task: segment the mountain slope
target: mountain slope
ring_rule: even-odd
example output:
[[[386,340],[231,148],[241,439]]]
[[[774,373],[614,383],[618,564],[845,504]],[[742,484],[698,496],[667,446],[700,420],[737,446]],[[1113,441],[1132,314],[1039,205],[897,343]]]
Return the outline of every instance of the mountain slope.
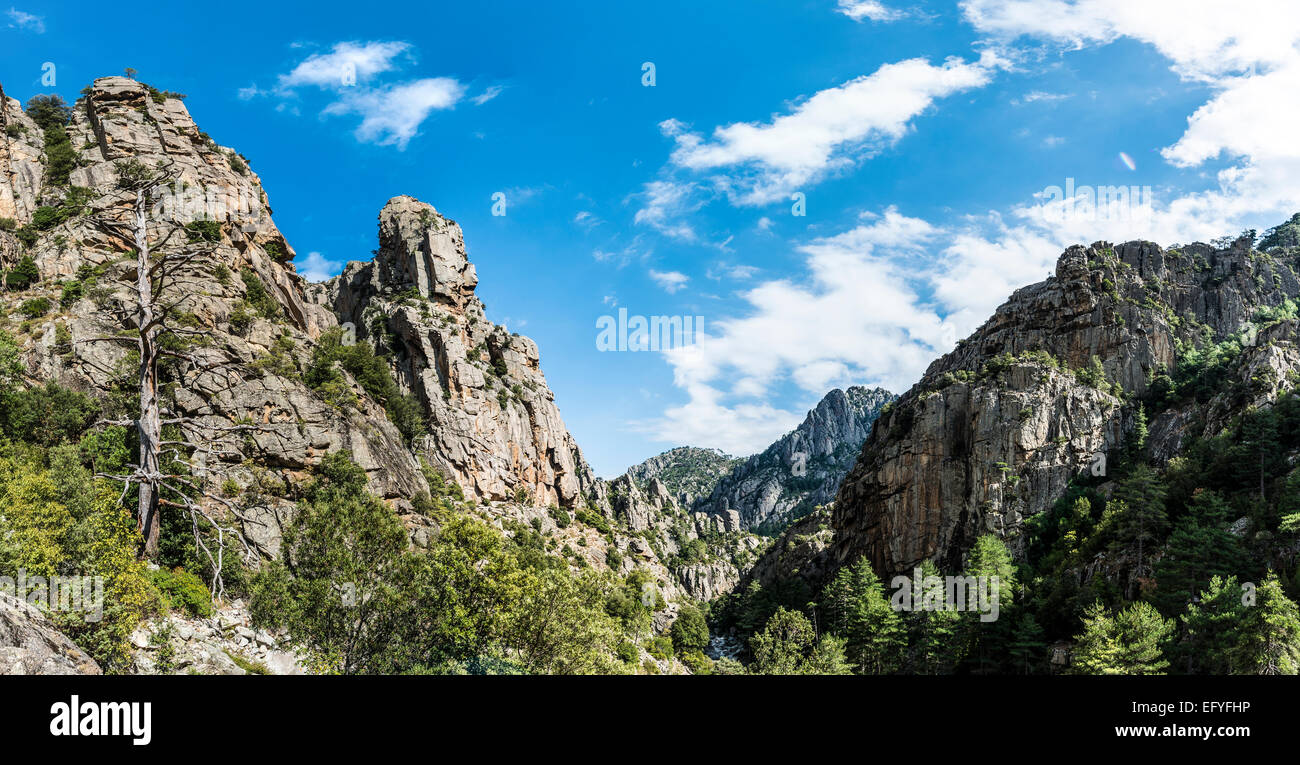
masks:
[[[1188,352],[1243,335],[1260,309],[1283,307],[1300,293],[1292,254],[1255,252],[1243,238],[1225,249],[1199,244],[1167,250],[1148,242],[1070,247],[1059,259],[1053,278],[1017,291],[980,329],[931,365],[921,380],[883,414],[838,494],[833,515],[834,554],[841,563],[866,554],[882,576],[905,572],[924,559],[935,560],[945,570],[958,570],[976,537],[989,531],[1005,539],[1015,554],[1023,555],[1025,520],[1045,511],[1104,455],[1114,462],[1134,425],[1139,403],[1160,391]],[[1245,345],[1241,365],[1253,376],[1244,392],[1227,407],[1206,406],[1194,399],[1171,407],[1152,422],[1149,449],[1166,460],[1191,436],[1217,433],[1234,413],[1274,399],[1296,367],[1292,342]]]
[[[186,329],[186,363],[163,364],[160,394],[166,417],[193,421],[174,436],[203,454],[202,486],[222,498],[207,505],[217,517],[228,514],[260,558],[275,559],[302,492],[327,454],[343,451],[365,471],[369,491],[386,501],[420,544],[435,534],[440,521],[421,514],[420,498],[452,488],[460,503],[512,535],[518,524],[536,527],[576,570],[587,567],[623,575],[644,568],[671,602],[658,619],[671,619],[677,598],[710,598],[736,581],[735,540],[724,540],[713,518],[697,520],[648,502],[633,513],[616,508],[609,484],[596,478],[566,428],[542,372],[537,344],[486,320],[460,227],[429,205],[404,195],[392,198],[380,213],[374,259],[349,263],[341,275],[323,284],[307,283],[293,268],[294,251],[273,222],[269,200],[247,158],[216,143],[196,126],[181,98],[125,77],[97,79],[60,120],[41,126],[13,99],[0,99],[0,261],[9,283],[2,298],[17,342],[29,382],[55,381],[104,403],[107,419],[130,419],[134,369],[134,243],[106,223],[130,220],[132,200],[118,185],[130,165],[166,171],[171,180],[150,199],[148,233],[163,253],[210,247],[213,264],[183,267],[167,298]],[[48,149],[47,132],[68,149],[66,158]],[[240,432],[239,438],[211,440],[210,432]]]
[[[792,520],[833,499],[843,477],[848,471],[881,410],[897,396],[882,389],[854,386],[845,390],[833,389],[811,410],[801,424],[760,453],[752,456],[735,466],[730,473],[717,482],[710,493],[696,503],[694,510],[719,515],[737,512],[742,528],[778,530]]]

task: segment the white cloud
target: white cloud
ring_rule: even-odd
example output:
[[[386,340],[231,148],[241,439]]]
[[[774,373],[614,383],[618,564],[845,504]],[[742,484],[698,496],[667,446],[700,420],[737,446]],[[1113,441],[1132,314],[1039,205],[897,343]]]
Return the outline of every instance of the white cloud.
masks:
[[[287,90],[303,85],[312,85],[325,89],[335,89],[362,85],[378,74],[396,69],[395,58],[410,51],[411,45],[405,42],[391,41],[373,41],[364,43],[350,42],[335,43],[330,53],[313,55],[302,61],[289,74],[279,76],[279,85],[282,90]]]
[[[938,98],[986,84],[999,60],[990,53],[972,64],[953,57],[939,67],[919,58],[883,65],[874,73],[816,93],[789,112],[764,123],[735,123],[715,128],[711,140],[675,127],[670,133],[677,144],[670,161],[677,167],[697,172],[720,171],[712,180],[737,205],[759,205],[774,202],[834,171],[844,169],[900,139],[909,130],[911,122]]]
[[[431,112],[453,108],[465,93],[465,87],[454,79],[441,77],[422,79],[391,86],[345,92],[340,100],[326,107],[323,113],[333,115],[354,113],[362,115],[362,121],[354,133],[359,141],[387,145],[394,145],[402,151]]]
[[[45,31],[44,18],[11,7],[6,14],[10,20],[9,27],[11,28],[30,31],[42,35]]]
[[[1072,94],[1055,93],[1040,91],[1031,91],[1021,96],[1011,100],[1012,105],[1020,105],[1038,102],[1045,102],[1050,103],[1062,101],[1070,98]]]
[[[295,266],[299,274],[311,282],[320,282],[328,280],[337,274],[343,265],[342,261],[327,260],[320,252],[313,251],[308,254],[304,260],[295,262]]]
[[[890,22],[903,18],[906,14],[901,11],[887,7],[877,0],[839,0],[837,11],[857,21],[867,19],[876,22]]]
[[[640,196],[644,199],[644,206],[637,211],[634,217],[634,223],[649,226],[672,238],[690,242],[696,241],[698,237],[690,225],[679,219],[685,215],[698,210],[702,202],[693,198],[693,193],[696,188],[694,184],[677,182],[666,180],[656,180],[646,184]]]
[[[955,265],[950,262],[935,263],[925,249],[941,232],[923,220],[907,217],[890,207],[879,219],[834,236],[817,239],[799,248],[806,255],[806,282],[783,279],[763,282],[741,295],[749,308],[745,316],[712,320],[706,335],[690,345],[664,352],[674,372],[674,384],[688,395],[687,404],[667,409],[659,419],[639,424],[642,428],[664,440],[713,446],[744,454],[757,451],[802,419],[798,412],[774,408],[764,399],[787,379],[816,401],[832,386],[875,382],[900,391],[911,384],[933,357],[957,339],[928,295],[936,279]],[[960,259],[963,253],[955,252],[949,258]]]
[[[686,287],[689,281],[689,277],[679,272],[675,271],[662,272],[651,269],[649,272],[650,277],[662,288],[671,295]]]
[[[1296,32],[1300,25],[1300,5],[1290,0],[1254,0],[1250,2],[1227,3],[1214,0],[1025,0],[961,0],[961,10],[978,31],[1010,41],[1022,36],[1053,40],[1075,47],[1110,42],[1124,35],[1151,44],[1174,64],[1175,70],[1183,76],[1196,79],[1214,79],[1228,73],[1240,73],[1254,66],[1276,66],[1296,59]]]
[[[1078,217],[1047,221],[1039,201],[939,226],[889,210],[837,235],[815,239],[798,248],[805,257],[804,277],[764,281],[742,294],[745,306],[735,317],[711,320],[708,335],[695,344],[664,353],[687,402],[637,426],[665,441],[717,446],[742,455],[759,450],[802,419],[801,410],[773,406],[771,397],[792,383],[810,403],[838,384],[877,384],[901,392],[911,386],[932,360],[979,326],[1016,288],[1045,279],[1065,245],[1100,240],[1148,239],[1167,244],[1203,240],[1285,219],[1300,207],[1300,98],[1300,4],[1269,0],[1244,5],[1195,0],[1135,2],[1128,0],[966,0],[961,4],[969,21],[1009,56],[1028,61],[1013,46],[1057,43],[1068,48],[1106,44],[1125,36],[1154,47],[1182,78],[1209,86],[1211,97],[1189,117],[1184,133],[1161,153],[1171,165],[1194,170],[1212,161],[1227,161],[1211,189],[1189,193],[1158,187],[1150,215]],[[744,204],[790,189],[789,178],[818,178],[906,132],[910,120],[936,97],[922,88],[921,107],[886,110],[896,118],[818,119],[811,99],[771,123],[722,127],[707,140],[675,125],[664,131],[678,143],[673,159],[678,171],[721,171],[723,188]],[[1058,95],[1034,90],[1016,100],[1019,104],[1059,101]],[[853,113],[852,83],[829,91]],[[991,76],[992,66],[984,66],[978,85]],[[808,142],[777,137],[813,135]],[[937,69],[920,61],[919,73]]]
[[[298,114],[298,88],[313,86],[336,97],[321,111],[323,115],[359,114],[362,120],[353,133],[358,141],[394,146],[403,151],[432,111],[452,109],[466,94],[466,86],[450,77],[430,77],[382,84],[377,81],[381,75],[398,71],[412,56],[414,48],[410,43],[398,41],[336,42],[329,52],[312,54],[297,64],[289,73],[280,75],[274,88],[268,91],[255,84],[237,90],[241,100],[278,95],[277,111]],[[473,99],[482,104],[501,91],[493,87]]]
[[[1249,3],[1222,3],[1211,0],[1148,0],[1138,4],[1122,0],[962,0],[961,9],[977,30],[1008,46],[1024,38],[1078,47],[1107,44],[1124,36],[1149,45],[1170,61],[1172,70],[1185,79],[1209,85],[1215,95],[1189,117],[1187,129],[1176,143],[1163,149],[1162,156],[1176,167],[1193,168],[1218,158],[1236,163],[1217,174],[1218,188],[1183,195],[1168,189],[1158,196],[1151,215],[1137,219],[1068,221],[1055,232],[1076,242],[1137,237],[1168,243],[1212,238],[1234,232],[1254,222],[1285,219],[1300,206],[1300,145],[1293,138],[1300,133],[1300,102],[1294,96],[1300,89],[1300,4],[1287,0],[1259,0]],[[1015,213],[1030,221],[1039,210],[1026,206]]]
[[[573,219],[574,223],[589,231],[601,225],[603,221],[591,211],[584,210],[578,212]]]
[[[494,85],[489,87],[481,93],[472,97],[471,100],[475,105],[482,105],[492,100],[502,93],[504,88],[498,85]]]

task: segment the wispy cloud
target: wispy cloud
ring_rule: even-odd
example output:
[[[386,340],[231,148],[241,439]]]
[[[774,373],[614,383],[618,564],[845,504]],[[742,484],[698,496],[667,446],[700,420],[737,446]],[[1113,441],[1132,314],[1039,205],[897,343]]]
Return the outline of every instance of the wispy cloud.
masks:
[[[344,264],[340,261],[326,259],[320,252],[312,251],[303,260],[294,262],[298,273],[311,282],[320,282],[328,280],[337,274]]]
[[[643,205],[634,215],[634,223],[649,226],[672,238],[693,242],[699,238],[693,227],[682,220],[683,216],[699,209],[703,202],[694,198],[695,185],[691,183],[680,183],[669,180],[656,180],[646,184],[639,195],[643,201]]]
[[[300,88],[315,88],[330,94],[334,98],[320,113],[327,116],[360,115],[361,121],[353,133],[359,142],[393,146],[403,151],[433,112],[454,108],[466,95],[467,87],[452,77],[428,77],[385,83],[378,82],[382,75],[398,72],[414,59],[414,46],[404,41],[336,42],[328,52],[315,53],[302,60],[289,73],[278,75],[274,88],[264,89],[255,83],[239,89],[238,94],[243,101],[267,96],[282,99],[276,109],[284,111],[286,104],[299,97]],[[299,113],[295,105],[289,111]]]
[[[475,105],[482,105],[494,99],[503,92],[504,87],[498,85],[494,85],[489,87],[482,92],[472,97],[471,100]]]
[[[837,11],[857,21],[866,19],[875,22],[890,22],[898,20],[906,16],[906,12],[886,6],[878,0],[839,0]]]
[[[677,143],[670,163],[683,170],[713,174],[710,181],[737,205],[763,205],[778,201],[836,171],[846,169],[901,139],[910,128],[912,121],[940,98],[986,84],[1001,61],[989,52],[973,63],[952,57],[938,67],[921,58],[883,65],[877,71],[815,94],[790,111],[763,123],[736,123],[717,127],[710,138],[684,130],[675,120],[669,129],[660,128]]]
[[[677,271],[673,271],[663,272],[651,269],[649,272],[650,277],[662,288],[670,294],[674,294],[687,286],[689,282],[689,277]]]
[[[8,27],[33,32],[37,34],[43,34],[45,30],[44,18],[33,14],[16,9],[11,7],[6,14],[10,20]]]

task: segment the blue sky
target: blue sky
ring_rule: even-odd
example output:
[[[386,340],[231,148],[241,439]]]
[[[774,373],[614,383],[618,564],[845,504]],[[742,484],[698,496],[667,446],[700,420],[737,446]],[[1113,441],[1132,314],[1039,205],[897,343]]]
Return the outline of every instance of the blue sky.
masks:
[[[715,446],[739,455],[757,451],[794,425],[832,387],[863,383],[904,391],[934,358],[976,327],[1014,288],[1046,277],[1064,245],[1144,237],[1166,245],[1273,225],[1300,208],[1300,48],[1300,13],[1286,0],[1242,4],[1119,0],[969,0],[960,3],[856,0],[616,3],[429,3],[370,15],[354,3],[171,5],[137,3],[130,13],[104,13],[100,4],[22,2],[0,13],[0,83],[11,98],[56,91],[71,101],[87,82],[130,66],[157,88],[182,92],[201,129],[247,156],[268,190],[276,221],[298,252],[299,270],[322,278],[371,253],[379,208],[397,193],[415,195],[461,223],[490,319],[535,338],[565,421],[599,474],[608,476],[674,445]],[[666,351],[598,351],[597,321],[622,309],[635,316],[702,316],[705,330],[692,344]],[[1068,207],[1046,191],[1069,179],[1079,186],[1150,187],[1150,206]],[[45,62],[55,64],[55,87],[40,83]],[[496,192],[505,194],[505,215],[492,215]]]

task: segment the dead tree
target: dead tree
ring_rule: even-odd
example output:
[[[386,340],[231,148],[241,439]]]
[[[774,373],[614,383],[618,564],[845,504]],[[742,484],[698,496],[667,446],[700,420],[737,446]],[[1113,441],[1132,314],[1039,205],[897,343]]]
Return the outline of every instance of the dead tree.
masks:
[[[213,458],[240,451],[234,439],[244,432],[262,430],[263,426],[238,424],[218,426],[166,409],[160,396],[159,360],[170,357],[182,362],[181,378],[206,374],[237,361],[229,358],[205,358],[165,341],[171,338],[200,338],[208,333],[198,328],[182,326],[174,320],[179,305],[184,301],[186,284],[205,266],[215,265],[215,244],[183,240],[173,246],[173,240],[185,227],[173,221],[154,221],[154,229],[166,229],[150,239],[150,212],[156,190],[171,181],[170,165],[152,169],[134,160],[118,164],[118,192],[91,213],[100,230],[130,245],[134,252],[134,279],[128,271],[114,279],[129,290],[130,301],[116,307],[115,323],[135,329],[134,334],[90,338],[82,341],[134,345],[140,356],[135,377],[140,412],[137,420],[100,420],[100,424],[136,428],[139,442],[138,459],[124,475],[96,474],[123,484],[122,502],[134,485],[138,490],[137,526],[143,540],[142,558],[152,560],[158,557],[161,529],[160,513],[169,508],[189,515],[197,549],[206,557],[213,573],[213,595],[220,598],[223,588],[221,579],[226,545],[234,543],[246,559],[254,556],[249,544],[230,519],[247,522],[237,504],[205,487],[206,467]],[[171,425],[181,432],[182,439],[166,439],[163,431]],[[202,500],[223,507],[225,518],[212,511]],[[216,535],[215,546],[204,539],[205,530]],[[126,221],[122,213],[129,204],[130,211]]]

